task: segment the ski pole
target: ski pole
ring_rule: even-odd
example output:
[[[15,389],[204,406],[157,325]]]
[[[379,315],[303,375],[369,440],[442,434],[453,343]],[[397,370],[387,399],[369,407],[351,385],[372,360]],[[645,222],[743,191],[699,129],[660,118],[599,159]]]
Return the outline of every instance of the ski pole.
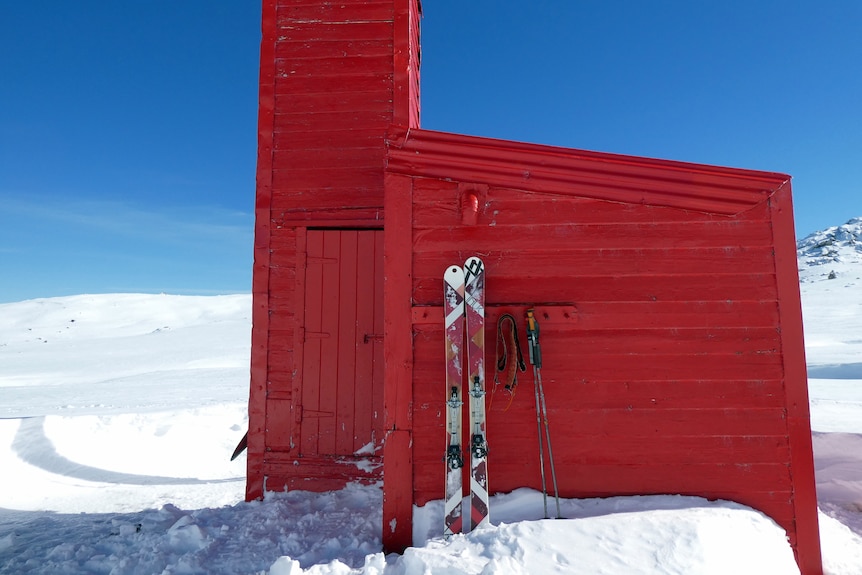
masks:
[[[533,366],[536,413],[541,478],[544,510],[544,517],[548,519],[547,502],[547,492],[544,462],[541,414],[537,368],[537,361],[541,364],[541,358],[540,349],[538,345],[538,325],[535,321],[533,314],[533,309],[527,310],[527,332],[529,356],[530,362]]]
[[[542,411],[544,419],[545,435],[547,442],[552,480],[554,490],[557,516],[558,520],[561,516],[559,493],[556,474],[550,434],[549,429],[548,415],[542,381],[540,368],[536,369],[539,392],[542,405]]]
[[[542,362],[539,341],[539,326],[534,314],[533,308],[527,310],[527,333],[529,344],[529,357],[533,366],[537,414],[537,422],[539,434],[539,451],[541,468],[545,514],[547,519],[547,493],[544,469],[541,422],[544,421],[545,438],[547,442],[551,474],[556,504],[557,518],[561,518],[559,495],[554,463],[547,410],[541,375]]]

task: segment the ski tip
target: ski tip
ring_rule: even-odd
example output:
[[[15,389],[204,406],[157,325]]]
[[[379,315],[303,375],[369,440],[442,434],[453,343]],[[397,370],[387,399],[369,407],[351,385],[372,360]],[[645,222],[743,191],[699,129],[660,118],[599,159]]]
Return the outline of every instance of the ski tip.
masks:
[[[248,430],[240,441],[232,455],[229,461],[234,461],[241,453],[247,449],[248,441]]]
[[[484,264],[481,258],[477,256],[471,256],[465,261],[464,268],[465,274],[468,279],[473,276],[477,276],[484,273]]]
[[[457,286],[464,284],[464,270],[459,266],[449,266],[444,274],[444,280],[451,285]]]

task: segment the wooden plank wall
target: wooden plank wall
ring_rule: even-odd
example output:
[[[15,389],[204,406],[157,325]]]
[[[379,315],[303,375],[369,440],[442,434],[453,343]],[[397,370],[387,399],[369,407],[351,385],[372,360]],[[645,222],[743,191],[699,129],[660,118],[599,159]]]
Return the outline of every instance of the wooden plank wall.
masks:
[[[300,228],[297,259],[304,272],[302,281],[286,280],[286,291],[291,291],[301,318],[290,314],[274,314],[270,349],[271,365],[267,396],[266,452],[264,467],[268,490],[297,489],[319,490],[341,488],[347,481],[379,479],[381,458],[378,452],[382,443],[383,395],[382,382],[383,232],[378,230],[307,230]]]
[[[334,459],[357,448],[321,419],[314,434],[299,408],[324,391],[319,380],[303,381],[303,335],[308,239],[320,229],[381,229],[383,225],[383,177],[386,130],[394,123],[408,127],[418,127],[419,7],[417,0],[345,0],[335,3],[312,0],[264,0],[261,60],[258,177],[255,248],[253,348],[247,498],[259,498],[265,491],[285,488],[329,489],[341,486],[347,479],[380,478],[380,468],[367,473],[358,468],[347,473],[344,465],[333,465]],[[361,403],[381,394],[366,377],[358,382],[368,388],[356,393],[357,405],[339,405],[341,415],[352,421],[347,412],[368,413],[368,406]],[[305,421],[305,437],[335,438],[315,446],[317,459],[304,457],[302,469],[294,465],[301,450],[295,439],[303,435],[300,421]],[[341,349],[322,349],[320,365],[336,365],[350,360]],[[377,303],[374,321],[382,323],[382,302]],[[336,289],[363,289],[348,282]],[[375,281],[382,280],[382,270],[376,270]],[[373,368],[382,367],[382,357]]]
[[[276,38],[274,56],[274,98],[270,262],[266,453],[263,472],[267,479],[267,491],[285,488],[328,489],[341,486],[347,480],[367,475],[357,468],[333,464],[334,456],[352,453],[355,449],[336,439],[335,417],[303,417],[323,410],[313,398],[321,394],[319,377],[304,384],[302,368],[306,300],[304,290],[307,281],[315,281],[314,274],[306,278],[309,226],[338,227],[380,223],[382,216],[384,134],[393,116],[393,29],[394,9],[392,0],[330,4],[305,0],[279,0],[276,9]],[[336,366],[342,359],[337,348],[317,350],[332,357],[319,358],[322,366]],[[299,454],[304,453],[302,470],[294,465]],[[362,397],[372,397],[371,382]],[[343,287],[335,277],[337,291]],[[335,307],[329,313],[341,313]]]
[[[525,345],[523,316],[527,306],[536,306],[541,328],[543,376],[561,494],[580,497],[652,493],[698,494],[738,501],[763,510],[793,533],[792,487],[772,233],[768,202],[735,217],[719,216],[677,209],[570,198],[491,187],[483,201],[476,226],[461,226],[458,184],[422,177],[413,181],[413,234],[414,408],[413,412],[414,500],[420,505],[443,496],[444,421],[442,376],[443,352],[441,277],[446,265],[479,253],[486,263],[487,365],[493,366],[496,319],[503,312],[515,313]],[[489,476],[492,491],[505,492],[521,486],[541,488],[532,375],[529,368],[511,401],[500,389],[489,395],[488,433],[490,448]]]
[[[298,447],[303,455],[319,454],[341,456],[350,456],[361,450],[367,450],[372,441],[377,449],[382,441],[382,379],[383,231],[315,230],[308,232],[305,292],[304,361],[302,396],[302,445]]]
[[[273,187],[279,191],[273,198],[273,219],[282,225],[307,221],[318,226],[323,219],[331,224],[343,221],[382,219],[384,136],[393,119],[394,0],[328,3],[306,0],[280,1],[277,12],[277,41],[275,51],[275,95]]]

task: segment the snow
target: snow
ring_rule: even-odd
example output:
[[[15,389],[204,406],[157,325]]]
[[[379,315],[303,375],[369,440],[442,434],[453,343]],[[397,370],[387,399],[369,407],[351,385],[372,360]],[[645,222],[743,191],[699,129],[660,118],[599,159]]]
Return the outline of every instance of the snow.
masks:
[[[246,430],[251,301],[248,295],[206,297],[118,294],[41,299],[0,306],[0,573],[32,573],[345,575],[588,573],[593,574],[798,574],[784,531],[765,515],[736,503],[673,495],[561,500],[563,520],[543,520],[542,495],[526,488],[492,497],[492,526],[442,540],[443,501],[435,501],[415,510],[414,545],[401,556],[381,553],[381,487],[352,485],[342,490],[319,494],[297,491],[268,495],[264,501],[244,502],[245,455],[232,462],[228,458]],[[862,279],[862,218],[802,239],[799,254],[824,570],[829,575],[862,575]]]

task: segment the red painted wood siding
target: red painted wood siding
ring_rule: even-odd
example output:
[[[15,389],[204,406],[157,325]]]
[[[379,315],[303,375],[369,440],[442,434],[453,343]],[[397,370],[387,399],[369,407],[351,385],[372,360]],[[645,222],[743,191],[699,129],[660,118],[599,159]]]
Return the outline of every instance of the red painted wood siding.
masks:
[[[269,371],[270,266],[272,217],[271,206],[273,193],[272,184],[272,171],[273,125],[275,106],[274,85],[275,18],[276,0],[263,0],[262,12],[261,62],[259,80],[258,147],[256,178],[254,250],[252,285],[252,331],[251,344],[246,499],[261,498],[264,490],[264,474],[263,470],[266,436],[267,390]]]
[[[755,491],[774,491],[774,477],[789,476],[777,299],[768,212],[765,205],[731,219],[669,208],[637,206],[574,198],[557,201],[564,209],[527,211],[528,193],[491,187],[482,214],[486,225],[452,227],[453,215],[429,216],[432,206],[458,205],[458,184],[426,179],[414,183],[413,274],[416,343],[414,359],[414,457],[417,470],[439,458],[439,430],[443,420],[434,374],[442,359],[439,276],[447,262],[460,261],[472,253],[481,253],[486,265],[489,326],[486,341],[494,341],[493,321],[505,310],[522,317],[527,306],[538,305],[544,360],[543,375],[548,399],[562,489],[569,495],[604,495],[655,491],[689,493],[707,487],[737,501]],[[507,412],[501,412],[507,401],[498,401],[489,412],[489,436],[495,455],[493,490],[507,491],[523,485],[539,487],[538,460],[523,455],[535,452],[535,415],[529,373]],[[434,474],[416,473],[416,501],[439,498],[442,486]],[[790,483],[788,479],[772,513],[787,518]],[[727,473],[735,474],[738,481],[727,481]]]
[[[301,287],[290,306],[275,300],[273,307],[270,384],[267,399],[266,455],[263,467],[267,490],[300,489],[320,490],[339,487],[347,480],[378,479],[383,428],[383,232],[379,230],[307,230],[298,246],[301,251],[301,281],[287,277],[287,284]],[[298,324],[293,309],[301,310],[302,321]]]
[[[306,269],[302,399],[298,406],[302,421],[299,448],[301,456],[334,455],[352,455],[370,443],[378,448],[382,440],[382,329],[383,270],[382,231],[313,231],[308,232]]]
[[[345,1],[336,3],[279,0],[276,9],[276,37],[274,54],[273,187],[281,191],[273,195],[272,217],[282,225],[311,223],[326,219],[329,223],[382,220],[384,135],[392,123],[418,126],[418,6],[414,0]]]
[[[810,527],[817,524],[810,445],[800,435],[809,418],[800,398],[806,397],[804,362],[786,356],[785,329],[801,342],[798,292],[791,289],[795,272],[777,261],[776,231],[791,214],[775,207],[789,203],[788,177],[780,175],[687,165],[419,131],[392,145],[388,166],[393,178],[409,174],[411,252],[412,387],[409,394],[413,501],[420,505],[443,496],[444,391],[439,374],[443,364],[442,273],[448,265],[479,253],[486,264],[486,342],[495,342],[495,321],[504,311],[516,315],[522,335],[524,310],[535,305],[542,332],[543,372],[561,494],[579,497],[653,493],[681,493],[738,501],[766,512],[787,530],[804,573],[819,574],[819,544]],[[490,487],[496,493],[524,486],[541,488],[532,377],[527,371],[512,402],[501,390],[489,392],[488,435],[491,454]],[[480,209],[473,219],[464,213],[464,193],[477,194]],[[493,343],[485,361],[493,366]]]
[[[767,203],[731,219],[662,207],[630,206],[593,200],[558,200],[561,209],[525,211],[529,193],[490,188],[482,215],[486,224],[469,227],[453,226],[453,214],[441,214],[440,205],[458,205],[458,184],[437,180],[414,181],[413,275],[414,337],[413,431],[414,497],[417,505],[442,497],[442,473],[428,472],[439,466],[444,415],[438,372],[443,362],[440,275],[447,265],[479,252],[485,261],[488,326],[485,341],[494,342],[496,318],[505,311],[523,319],[526,307],[536,305],[542,330],[543,372],[561,492],[567,496],[604,496],[646,493],[681,493],[728,499],[758,507],[793,532],[794,518],[786,397],[772,241]],[[506,395],[492,396],[488,419],[489,442],[494,455],[491,488],[498,493],[524,486],[540,488],[532,379],[529,373],[521,376],[521,384],[510,406]]]
[[[789,185],[790,177],[783,174],[727,168],[580,150],[423,130],[408,130],[401,128],[390,130],[391,143],[387,160],[387,171],[417,177],[428,177],[527,190],[552,196],[571,196],[615,201],[630,205],[671,206],[713,214],[734,215],[761,203],[783,186]]]
[[[346,0],[336,3],[307,0],[263,0],[253,308],[252,361],[249,409],[250,420],[247,499],[259,498],[265,490],[301,485],[306,489],[331,489],[352,478],[379,478],[380,470],[368,473],[335,462],[334,458],[349,455],[380,426],[382,393],[377,371],[369,375],[368,359],[360,353],[354,357],[341,343],[346,334],[307,346],[302,327],[315,318],[305,315],[309,300],[308,281],[314,282],[314,258],[306,278],[307,251],[316,249],[316,228],[343,229],[379,229],[383,222],[384,134],[390,125],[418,126],[419,8],[417,0]],[[370,287],[365,266],[350,283],[351,270],[342,270],[333,289],[357,291],[358,298]],[[352,406],[344,379],[333,384],[325,370],[333,365],[343,372],[354,361],[358,377]],[[370,312],[367,305],[353,310],[342,296],[339,309],[321,309],[322,317],[333,321]],[[375,302],[374,322],[382,322],[382,301]],[[324,372],[307,367],[317,353]],[[299,405],[307,414],[334,413],[323,417],[300,417]],[[338,393],[335,406],[325,403],[330,391]],[[366,253],[365,235],[358,235],[360,253]],[[373,253],[382,258],[378,236]],[[367,323],[370,319],[362,314],[354,320]],[[381,344],[376,340],[368,344],[377,349]],[[294,465],[301,454],[303,466]]]

